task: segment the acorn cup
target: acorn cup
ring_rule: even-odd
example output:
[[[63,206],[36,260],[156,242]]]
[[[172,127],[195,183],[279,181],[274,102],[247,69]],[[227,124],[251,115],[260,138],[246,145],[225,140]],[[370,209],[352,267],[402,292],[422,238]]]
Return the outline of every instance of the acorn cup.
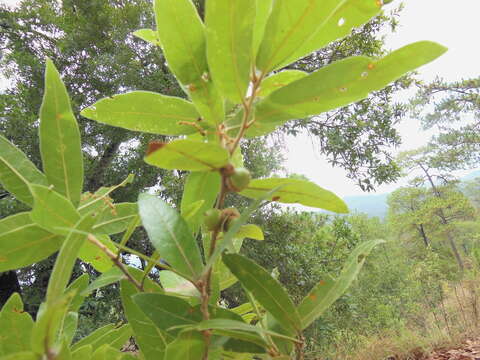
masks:
[[[227,184],[230,190],[235,192],[239,192],[247,188],[251,180],[251,175],[249,171],[245,168],[241,167],[235,169],[232,175],[230,175],[227,179]]]

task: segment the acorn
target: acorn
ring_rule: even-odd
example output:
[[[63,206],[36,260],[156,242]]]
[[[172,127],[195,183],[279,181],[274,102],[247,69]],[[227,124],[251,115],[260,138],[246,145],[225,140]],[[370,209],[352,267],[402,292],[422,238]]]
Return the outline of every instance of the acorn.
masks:
[[[206,211],[204,215],[204,224],[206,228],[210,231],[212,231],[217,230],[220,226],[222,222],[222,212],[218,209],[213,208]]]
[[[239,192],[245,189],[249,184],[251,180],[251,175],[249,171],[245,168],[241,167],[235,169],[233,174],[229,177],[227,178],[229,188],[233,191],[238,192]]]
[[[231,208],[227,208],[222,210],[221,218],[222,218],[223,229],[221,229],[225,232],[228,231],[231,226],[236,222],[234,221],[238,221],[240,214],[236,208],[232,207]]]

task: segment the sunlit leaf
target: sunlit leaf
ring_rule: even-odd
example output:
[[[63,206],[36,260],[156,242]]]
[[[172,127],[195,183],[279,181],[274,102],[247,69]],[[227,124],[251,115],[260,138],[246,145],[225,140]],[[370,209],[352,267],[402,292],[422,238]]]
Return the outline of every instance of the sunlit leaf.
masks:
[[[31,350],[30,338],[33,326],[33,321],[30,315],[24,310],[23,303],[19,294],[17,293],[13,293],[3,306],[0,312],[0,356],[18,352],[27,351]]]
[[[160,46],[161,48],[161,42],[159,37],[157,31],[150,29],[140,29],[138,30],[133,32],[132,34],[137,37],[152,44],[156,46]]]
[[[308,76],[308,73],[298,70],[285,70],[272,75],[266,78],[262,81],[261,86],[257,94],[258,97],[265,97],[269,95],[273,92],[291,83],[292,82]]]
[[[138,207],[136,203],[118,203],[111,206],[107,208],[99,215],[97,223],[93,226],[93,231],[98,234],[102,234],[109,235],[119,233],[125,231],[130,223],[138,214]]]
[[[101,249],[96,245],[89,241],[85,241],[79,251],[78,256],[81,260],[92,265],[95,270],[102,273],[112,268],[113,263],[109,256]],[[110,250],[110,251],[115,252],[116,248],[112,241],[108,235],[95,235],[96,239],[98,240]],[[94,228],[91,229],[94,231]]]

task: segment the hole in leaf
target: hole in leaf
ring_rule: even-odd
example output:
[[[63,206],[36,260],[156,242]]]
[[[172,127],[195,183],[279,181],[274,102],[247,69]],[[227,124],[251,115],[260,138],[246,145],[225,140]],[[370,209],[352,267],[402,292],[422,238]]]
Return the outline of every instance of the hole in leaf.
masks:
[[[362,72],[361,76],[362,78],[366,78],[368,76],[368,72],[366,71],[364,72]]]
[[[337,25],[340,27],[344,25],[345,23],[345,17],[344,19],[343,17],[339,19]]]
[[[339,88],[339,91],[342,92],[346,92],[347,90],[347,88],[346,87],[343,87]]]

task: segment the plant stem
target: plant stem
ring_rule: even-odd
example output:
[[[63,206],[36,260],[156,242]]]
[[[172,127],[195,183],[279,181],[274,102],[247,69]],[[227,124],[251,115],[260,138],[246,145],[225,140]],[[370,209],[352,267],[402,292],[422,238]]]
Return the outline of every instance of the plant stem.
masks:
[[[125,275],[128,281],[135,285],[139,291],[144,292],[143,285],[134,278],[132,276],[128,271],[125,265],[121,261],[119,257],[109,249],[102,243],[93,235],[89,234],[87,238],[90,242],[102,250],[112,261]]]

